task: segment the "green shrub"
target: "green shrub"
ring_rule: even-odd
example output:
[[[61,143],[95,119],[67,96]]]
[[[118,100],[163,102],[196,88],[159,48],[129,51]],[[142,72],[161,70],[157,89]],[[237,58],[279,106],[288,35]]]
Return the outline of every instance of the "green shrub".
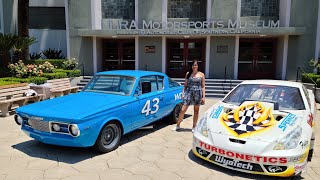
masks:
[[[34,83],[39,85],[40,84],[44,84],[48,79],[44,77],[37,77],[21,78],[12,77],[8,77],[6,78],[0,78],[0,81],[6,82],[10,82],[25,83]]]
[[[66,73],[69,78],[74,77],[80,77],[81,75],[81,71],[79,70],[69,70],[59,69],[55,69],[54,72],[61,72]]]
[[[55,68],[63,68],[63,61],[64,63],[65,59],[44,59],[42,60],[28,60],[24,62],[27,64],[34,64],[38,65],[42,64],[41,65],[45,63],[46,61],[53,65],[54,65]]]
[[[309,76],[313,81],[317,82],[317,78],[318,80],[320,77],[320,75],[315,74],[311,73],[306,73],[308,74],[303,74],[301,80],[303,83],[312,83],[313,85],[313,82],[306,76]]]
[[[68,78],[67,73],[63,72],[56,72],[54,73],[43,73],[43,75],[42,76],[50,80],[53,79],[67,78],[67,76]]]
[[[18,84],[21,82],[11,81],[0,81],[0,86],[9,85],[14,84]]]
[[[46,82],[48,79],[44,77],[33,77],[28,79],[30,80],[29,83],[33,83],[38,85],[46,83]]]
[[[75,69],[78,64],[75,59],[76,58],[70,58],[72,59],[67,59],[67,60],[63,62],[63,69],[67,70],[71,70]]]
[[[41,53],[48,59],[65,59],[65,58],[62,53],[62,50],[57,50],[49,48],[49,49],[46,50]]]

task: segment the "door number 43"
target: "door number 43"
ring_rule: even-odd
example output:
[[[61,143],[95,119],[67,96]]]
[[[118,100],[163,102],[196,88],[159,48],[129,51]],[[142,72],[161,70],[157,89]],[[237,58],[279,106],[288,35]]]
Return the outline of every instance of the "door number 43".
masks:
[[[151,100],[147,100],[142,110],[141,111],[142,115],[143,114],[145,113],[147,117],[150,114],[155,114],[159,109],[159,98],[154,98],[152,101],[152,105],[153,103],[152,107],[156,109],[153,112],[152,109],[150,107],[151,102],[149,101]]]

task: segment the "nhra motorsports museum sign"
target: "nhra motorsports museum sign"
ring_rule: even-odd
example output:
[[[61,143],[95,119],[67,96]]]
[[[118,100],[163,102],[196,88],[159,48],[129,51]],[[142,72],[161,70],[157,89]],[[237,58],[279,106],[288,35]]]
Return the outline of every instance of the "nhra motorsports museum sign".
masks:
[[[137,21],[115,20],[109,20],[105,19],[104,22],[105,29],[112,30],[117,30],[116,33],[118,35],[202,35],[225,34],[260,34],[263,28],[280,28],[280,21],[269,20],[263,21],[242,21],[238,20],[234,21],[233,20],[223,21],[200,21],[192,22],[194,21],[174,22],[170,22],[164,23],[150,20],[148,21],[142,20],[142,24],[138,25]]]

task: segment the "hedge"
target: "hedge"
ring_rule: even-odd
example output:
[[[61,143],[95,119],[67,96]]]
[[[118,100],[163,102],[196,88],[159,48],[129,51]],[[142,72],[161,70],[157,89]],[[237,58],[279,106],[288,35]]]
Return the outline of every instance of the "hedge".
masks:
[[[43,73],[42,76],[50,80],[53,79],[58,79],[65,78],[69,77],[67,75],[67,73],[63,72],[56,72],[54,73]]]
[[[43,64],[47,61],[53,65],[58,68],[63,68],[63,62],[67,59],[42,59],[40,60],[28,60],[23,63],[28,64],[37,64],[35,65]]]
[[[69,78],[74,77],[80,77],[81,75],[81,71],[79,70],[69,70],[59,69],[55,69],[54,72],[59,72],[66,73]]]
[[[9,85],[14,84],[18,84],[21,82],[9,81],[0,81],[0,86]]]
[[[320,77],[320,75],[315,74],[311,73],[306,73],[308,74],[303,74],[302,77],[301,81],[304,83],[312,83],[313,85],[313,82],[306,76],[309,76],[313,81],[317,82],[317,81]]]
[[[7,82],[15,82],[15,84],[20,83],[34,83],[39,85],[40,84],[44,84],[48,79],[44,77],[37,77],[21,78],[12,77],[9,77],[5,78],[0,78],[0,81]]]

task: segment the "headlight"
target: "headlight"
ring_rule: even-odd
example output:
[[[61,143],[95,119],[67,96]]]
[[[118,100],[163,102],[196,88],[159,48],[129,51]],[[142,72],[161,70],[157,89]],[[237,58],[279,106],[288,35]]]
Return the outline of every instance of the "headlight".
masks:
[[[21,125],[23,121],[22,117],[16,114],[14,117],[15,121],[18,125]]]
[[[204,114],[201,118],[197,124],[196,129],[199,133],[206,137],[208,137],[208,133],[207,122],[207,114]]]
[[[57,132],[61,130],[59,129],[61,129],[59,124],[53,124],[52,127],[53,130]]]
[[[69,131],[72,136],[76,136],[75,137],[80,135],[80,131],[78,127],[76,126],[78,125],[72,124],[69,126]]]
[[[296,148],[299,142],[302,133],[302,129],[303,128],[299,127],[293,130],[277,143],[276,146],[272,149],[277,150],[287,150]]]

